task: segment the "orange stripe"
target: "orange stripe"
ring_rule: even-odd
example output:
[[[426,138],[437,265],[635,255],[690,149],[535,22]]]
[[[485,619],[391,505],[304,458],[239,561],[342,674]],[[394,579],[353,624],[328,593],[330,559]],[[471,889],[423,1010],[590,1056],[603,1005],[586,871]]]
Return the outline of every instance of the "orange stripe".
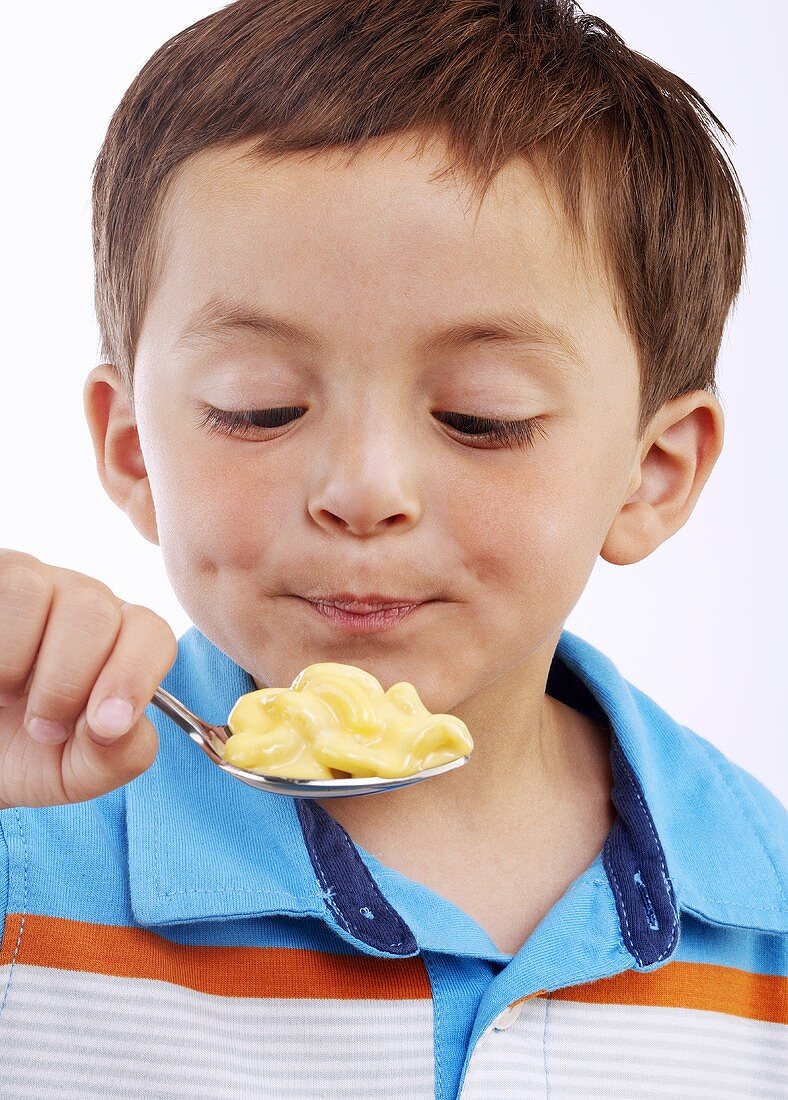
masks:
[[[110,926],[27,913],[16,963],[122,977],[161,980],[213,995],[263,998],[428,999],[432,996],[428,974],[420,958],[387,959],[361,955],[337,955],[303,948],[209,947],[176,944],[146,929]],[[8,914],[0,954],[0,965],[11,962],[21,925],[20,914]]]
[[[719,1012],[765,1022],[788,1024],[788,981],[785,977],[758,974],[731,967],[702,963],[672,962],[655,971],[645,973],[632,970],[590,983],[569,987],[550,993],[552,999],[598,1004],[643,1005],[696,1009]]]
[[[338,955],[300,948],[206,947],[175,944],[146,929],[113,926],[28,914],[16,963],[127,977],[161,980],[211,994],[240,997],[320,997],[350,999],[429,999],[432,993],[428,974],[420,958],[393,960],[361,955]],[[631,970],[603,979],[550,992],[551,998],[584,1003],[658,1006],[715,1011],[766,1022],[788,1024],[788,979],[705,963],[673,962],[649,974]],[[8,914],[0,955],[0,964],[9,964],[14,954],[21,921],[20,914]],[[548,995],[543,989],[518,1000]]]

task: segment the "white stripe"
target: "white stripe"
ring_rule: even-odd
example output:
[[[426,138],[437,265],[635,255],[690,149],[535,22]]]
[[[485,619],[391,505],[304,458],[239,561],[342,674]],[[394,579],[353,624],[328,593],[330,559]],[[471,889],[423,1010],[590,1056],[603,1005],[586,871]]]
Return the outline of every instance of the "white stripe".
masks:
[[[322,1100],[349,1097],[359,1100],[369,1100],[381,1096],[425,1100],[432,1100],[434,1094],[431,1077],[410,1078],[399,1071],[386,1081],[360,1083],[352,1073],[335,1081],[324,1077],[307,1079],[301,1066],[292,1064],[288,1076],[283,1078],[273,1077],[265,1066],[250,1082],[239,1082],[235,1068],[214,1067],[210,1074],[194,1075],[182,1072],[165,1079],[158,1072],[158,1067],[146,1065],[140,1061],[133,1065],[125,1063],[118,1074],[90,1065],[81,1066],[81,1072],[68,1075],[68,1067],[58,1063],[45,1065],[30,1060],[25,1068],[16,1065],[13,1071],[2,1070],[2,1100],[39,1100],[44,1097],[54,1100],[83,1100],[87,1097],[148,1100],[243,1100],[301,1100],[308,1097]],[[172,1050],[171,1058],[181,1061],[181,1051]]]
[[[549,1096],[551,1100],[567,1100],[572,1097],[587,1100],[604,1096],[605,1100],[677,1100],[785,1100],[785,1091],[764,1091],[759,1087],[742,1091],[738,1086],[733,1090],[719,1084],[703,1085],[694,1084],[684,1087],[680,1084],[654,1083],[644,1087],[637,1072],[612,1084],[605,1084],[603,1093],[598,1092],[599,1082],[587,1082],[576,1085],[562,1085],[555,1089],[551,1082]]]
[[[432,1100],[434,1089],[432,1003],[430,999],[227,998],[148,979],[130,979],[16,965],[0,1027],[4,1098],[13,1086],[13,1098],[122,1097],[223,1100],[250,1100],[262,1097],[289,1100],[340,1095],[361,1100],[400,1100],[404,1092],[415,1100]]]
[[[788,1027],[709,1011],[630,1005],[596,1005],[534,997],[524,1004],[519,1018],[505,1031],[487,1030],[478,1040],[469,1065],[461,1095],[462,1100],[512,1100],[516,1097],[540,1098],[603,1097],[607,1100],[638,1100],[648,1098],[688,1100],[706,1096],[715,1100],[742,1100],[746,1097],[781,1100],[788,1095]]]
[[[64,1083],[61,1075],[56,1074],[45,1084],[38,1075],[32,1082],[26,1075],[4,1075],[2,1079],[3,1100],[338,1100],[347,1096],[357,1100],[371,1100],[380,1096],[417,1097],[421,1100],[432,1100],[433,1094],[427,1087],[405,1084],[407,1092],[377,1091],[365,1094],[357,1090],[352,1082],[336,1087],[324,1084],[311,1086],[299,1082],[287,1087],[262,1076],[253,1090],[235,1091],[224,1078],[206,1086],[189,1086],[185,1092],[181,1088],[171,1089],[157,1082],[153,1087],[131,1080],[114,1081],[107,1078],[85,1078],[77,1085]]]
[[[383,1003],[390,1006],[390,1033],[406,1040],[423,1036],[424,1018],[432,1018],[429,998],[411,1000],[320,998],[262,998],[230,997],[202,992],[164,981],[139,978],[123,978],[34,966],[15,966],[14,984],[20,971],[24,969],[26,986],[36,1017],[44,1018],[48,1011],[57,1019],[73,1009],[75,999],[89,998],[96,1015],[105,1013],[108,1020],[117,1012],[117,981],[133,983],[133,993],[126,1008],[128,1015],[141,1017],[144,1022],[169,1023],[178,1022],[179,1028],[188,1028],[196,1019],[199,1032],[203,1033],[206,1019],[238,1026],[249,1020],[250,1006],[269,1000],[276,1001],[279,1016],[287,1020],[291,1028],[308,1027],[314,1017],[313,1004],[327,1001],[332,1005],[331,1015],[321,1034],[340,1039],[358,1016],[358,1005],[365,1011]],[[426,1017],[412,1011],[410,1006],[423,1004]],[[68,975],[68,983],[60,981],[64,974]]]
[[[205,1024],[183,1026],[172,1020],[173,1026],[161,1031],[161,1025],[151,1016],[148,1022],[154,1026],[153,1030],[140,1020],[135,1028],[128,1021],[124,1022],[124,1030],[129,1041],[145,1042],[152,1051],[161,1046],[163,1052],[171,1048],[171,1032],[176,1029],[182,1043],[193,1041],[209,1052],[220,1053],[227,1048],[227,1040],[213,1030],[208,1035]],[[51,1041],[53,1051],[57,1046],[57,1037],[62,1028],[62,1016],[29,1005],[14,1012],[11,1027],[20,1031],[37,1029],[43,1037],[42,1042]],[[398,1056],[404,1045],[423,1039],[425,1023],[422,1019],[406,1029],[393,1028],[384,1035],[378,1035],[374,1041],[377,1053]],[[116,1009],[111,1017],[104,1015],[91,1021],[91,1036],[98,1043],[115,1039],[117,1010]],[[321,1024],[321,1040],[326,1046],[346,1040],[349,1026],[346,1022],[341,1029],[336,1029]],[[293,1044],[300,1046],[302,1042],[297,1031],[314,1026],[314,1016],[308,1021],[295,1024],[288,1020],[288,1034],[282,1038],[285,1043],[294,1035]],[[223,1031],[232,1031],[224,1022]]]
[[[556,998],[550,1000],[550,1017],[559,1009],[564,1020],[587,1026],[589,1008],[594,1008],[597,1017],[616,1027],[626,1026],[631,1019],[633,1009],[645,1008],[648,1012],[660,1014],[660,1031],[682,1033],[686,1031],[687,1019],[691,1016],[695,1017],[694,1033],[716,1035],[719,1031],[716,1021],[723,1017],[729,1029],[739,1031],[747,1041],[757,1040],[764,1027],[777,1029],[784,1028],[784,1024],[774,1024],[737,1015],[701,1009],[674,1007],[609,1004],[590,1004]],[[548,998],[532,998],[544,1004]]]

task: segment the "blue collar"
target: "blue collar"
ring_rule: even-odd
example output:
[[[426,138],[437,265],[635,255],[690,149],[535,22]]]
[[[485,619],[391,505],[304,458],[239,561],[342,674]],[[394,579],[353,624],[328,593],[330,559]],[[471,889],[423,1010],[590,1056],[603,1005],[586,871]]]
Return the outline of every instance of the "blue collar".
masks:
[[[619,814],[603,849],[602,862],[614,896],[623,942],[639,968],[667,962],[678,942],[679,908],[714,923],[774,932],[788,932],[784,852],[778,849],[785,811],[767,790],[731,763],[708,742],[673,721],[654,702],[623,679],[611,662],[591,645],[564,630],[557,647],[547,684],[548,693],[593,717],[605,719],[611,727],[612,798]],[[401,957],[419,953],[413,931],[386,898],[345,831],[317,804],[256,791],[218,770],[179,728],[151,705],[145,713],[158,729],[161,748],[153,766],[125,787],[130,891],[135,919],[144,926],[272,915],[312,916],[328,923],[344,940],[368,954]],[[223,724],[238,696],[257,689],[252,678],[193,626],[179,641],[178,657],[162,685],[208,722]]]
[[[564,631],[558,644],[547,690],[577,708],[607,721],[612,729],[613,799],[621,819],[646,864],[662,853],[659,875],[669,877],[678,907],[714,924],[778,933],[788,932],[788,841],[785,810],[774,795],[705,739],[675,721],[650,698],[623,678],[608,658],[581,638]],[[657,876],[653,868],[647,879],[655,885]],[[649,909],[639,881],[634,884]],[[615,826],[605,850],[615,837]]]

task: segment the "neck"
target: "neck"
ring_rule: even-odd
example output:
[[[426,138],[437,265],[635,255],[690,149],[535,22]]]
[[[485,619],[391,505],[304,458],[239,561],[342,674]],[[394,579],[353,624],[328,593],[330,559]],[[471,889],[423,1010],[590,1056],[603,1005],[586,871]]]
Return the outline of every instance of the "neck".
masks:
[[[538,836],[556,809],[564,807],[593,790],[609,789],[608,746],[600,727],[544,693],[529,707],[500,708],[484,722],[459,706],[452,711],[468,725],[474,738],[474,748],[467,765],[439,777],[385,794],[319,800],[324,809],[343,826],[352,838],[368,848],[383,838],[398,836],[402,844],[431,842],[438,843],[443,836],[451,845],[464,838],[475,843],[495,830],[517,828],[521,836]]]

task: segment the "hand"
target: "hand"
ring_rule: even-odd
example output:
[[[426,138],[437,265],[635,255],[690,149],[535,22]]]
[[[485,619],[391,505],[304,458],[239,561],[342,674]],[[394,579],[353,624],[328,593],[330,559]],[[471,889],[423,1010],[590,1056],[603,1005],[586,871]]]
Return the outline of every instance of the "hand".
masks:
[[[131,781],[154,762],[159,747],[156,730],[143,713],[164,676],[177,658],[177,640],[168,624],[151,609],[121,601],[104,583],[75,571],[46,564],[29,554],[0,548],[0,808],[65,804],[93,799]],[[101,707],[109,699],[120,699],[132,704],[126,720],[118,707],[108,715]]]

